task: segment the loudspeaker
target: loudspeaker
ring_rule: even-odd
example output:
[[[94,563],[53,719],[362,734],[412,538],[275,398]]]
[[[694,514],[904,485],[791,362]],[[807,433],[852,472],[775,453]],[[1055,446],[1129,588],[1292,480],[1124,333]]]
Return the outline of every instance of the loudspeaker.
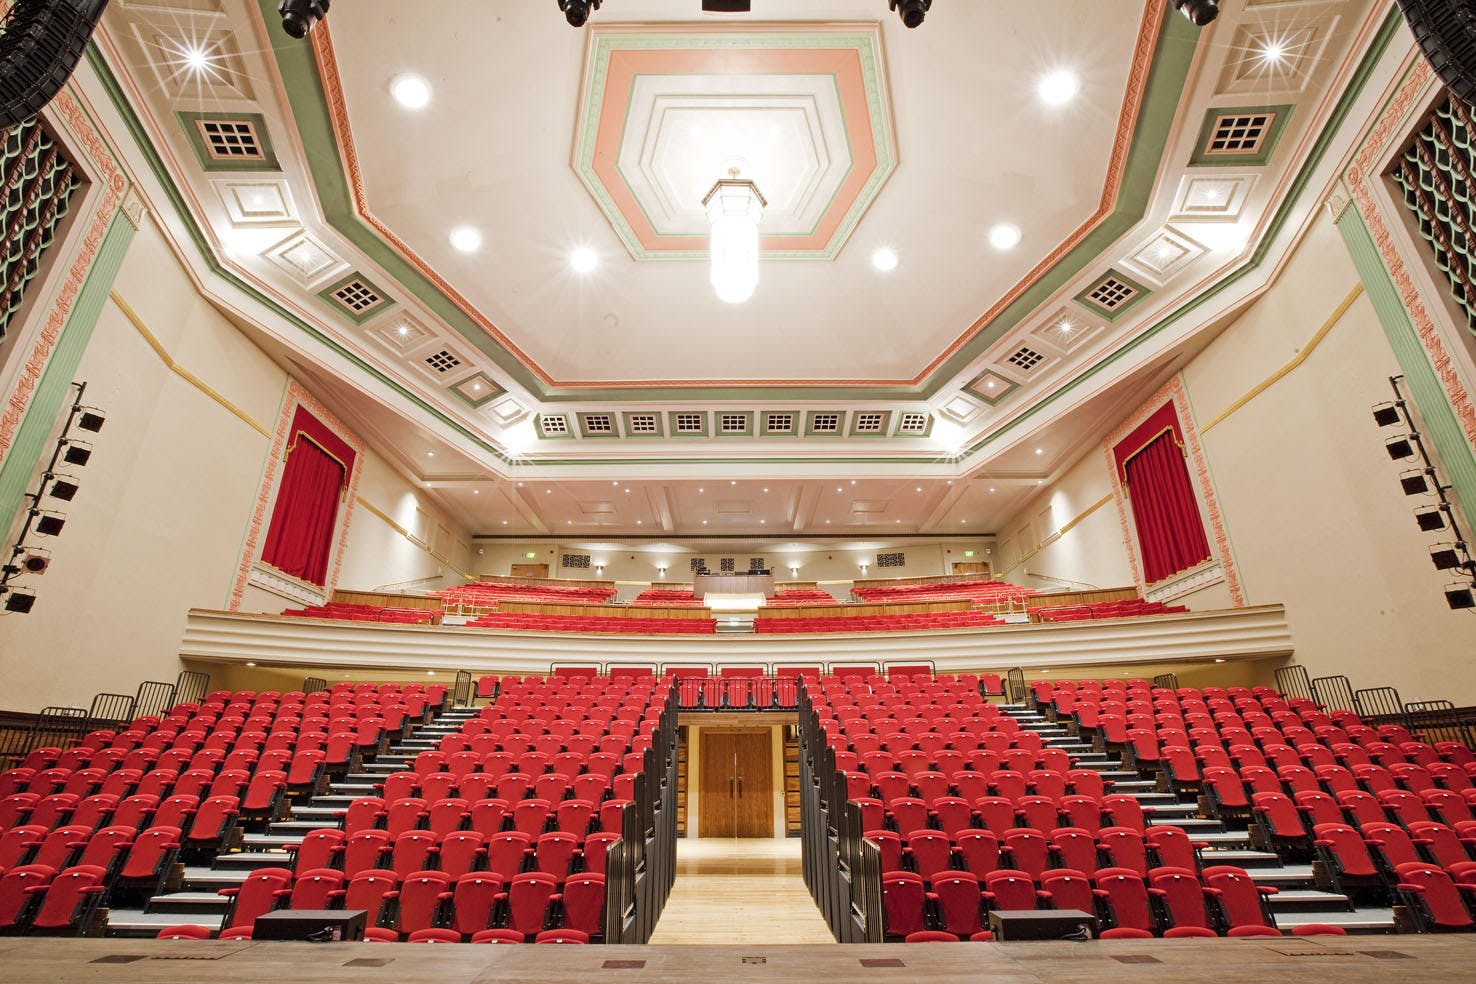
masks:
[[[1399,5],[1427,60],[1455,96],[1468,105],[1476,105],[1476,11],[1468,0],[1397,0]]]
[[[258,916],[253,926],[252,940],[289,940],[319,942],[363,941],[367,914],[365,910],[276,910]]]
[[[0,128],[10,128],[32,117],[52,99],[70,77],[107,5],[108,0],[18,0],[7,15],[4,32],[0,36]]]

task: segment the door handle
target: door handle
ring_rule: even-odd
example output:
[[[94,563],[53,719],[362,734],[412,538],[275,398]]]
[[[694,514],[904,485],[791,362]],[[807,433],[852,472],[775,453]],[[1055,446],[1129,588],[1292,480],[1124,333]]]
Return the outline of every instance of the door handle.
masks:
[[[737,780],[738,797],[742,798],[743,794],[743,780],[740,776]]]
[[[730,777],[730,798],[735,798],[735,780]]]

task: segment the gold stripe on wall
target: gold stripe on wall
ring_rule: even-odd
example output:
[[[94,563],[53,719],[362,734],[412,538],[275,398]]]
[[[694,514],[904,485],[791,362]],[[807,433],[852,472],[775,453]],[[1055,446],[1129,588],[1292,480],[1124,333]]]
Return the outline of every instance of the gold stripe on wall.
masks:
[[[239,407],[176,362],[127,302],[115,290],[109,292],[109,298],[130,322],[166,367],[200,392],[227,410],[263,436],[271,438],[271,431]]]
[[[243,410],[175,361],[156,336],[152,333],[133,309],[116,291],[110,291],[109,298],[124,315],[163,364],[173,373],[265,437],[270,438],[273,433]],[[387,515],[361,497],[356,497],[357,504],[383,521],[412,544],[466,579],[471,581],[471,575],[458,569],[448,561],[436,556],[429,548]]]
[[[1295,357],[1240,398],[1207,423],[1200,427],[1200,434],[1207,433],[1300,366],[1320,344],[1357,299],[1365,291],[1361,282],[1356,285]]]

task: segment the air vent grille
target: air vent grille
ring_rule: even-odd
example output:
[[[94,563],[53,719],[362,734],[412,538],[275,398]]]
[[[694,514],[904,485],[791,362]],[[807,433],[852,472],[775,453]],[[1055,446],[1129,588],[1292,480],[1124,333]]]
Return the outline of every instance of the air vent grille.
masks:
[[[588,570],[591,566],[591,555],[583,554],[562,554],[560,564],[561,568],[578,569],[583,569]]]
[[[634,413],[628,417],[628,432],[635,434],[655,434],[659,432],[656,414],[640,413]]]
[[[206,151],[213,160],[227,162],[261,162],[267,160],[263,145],[257,134],[254,121],[247,119],[225,119],[201,118],[196,120],[196,125],[203,141]]]
[[[860,412],[856,414],[854,427],[857,433],[878,433],[883,430],[885,421],[885,413],[879,412]]]
[[[811,430],[817,434],[831,434],[839,432],[840,414],[835,412],[817,412],[811,416]]]
[[[895,568],[904,567],[906,563],[904,552],[890,552],[886,553],[878,553],[876,564],[877,568]]]
[[[690,413],[680,412],[675,414],[676,432],[682,434],[698,434],[703,433],[704,415],[700,413]]]
[[[426,357],[423,361],[431,369],[439,374],[444,374],[459,367],[463,362],[448,350],[441,350]]]
[[[1006,359],[1009,364],[1025,372],[1029,372],[1044,361],[1044,355],[1027,346],[1023,346]]]
[[[925,413],[913,412],[902,413],[898,432],[909,434],[921,434],[927,431],[929,415]]]

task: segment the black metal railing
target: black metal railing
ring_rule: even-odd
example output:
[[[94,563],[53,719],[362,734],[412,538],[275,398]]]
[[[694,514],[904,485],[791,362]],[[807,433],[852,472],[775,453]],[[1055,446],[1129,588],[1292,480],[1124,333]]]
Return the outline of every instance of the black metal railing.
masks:
[[[1277,690],[1288,698],[1315,700],[1309,676],[1305,668],[1298,663],[1274,670],[1274,676]]]
[[[1176,673],[1172,672],[1168,672],[1156,676],[1152,678],[1152,682],[1155,687],[1170,689],[1177,691],[1179,688],[1179,682]]]
[[[792,711],[797,709],[800,681],[799,677],[761,676],[738,676],[734,677],[681,677],[677,679],[678,707],[684,711]]]
[[[1353,690],[1348,677],[1344,675],[1333,675],[1311,679],[1310,686],[1313,700],[1328,711],[1338,710],[1355,711],[1355,700]]]

